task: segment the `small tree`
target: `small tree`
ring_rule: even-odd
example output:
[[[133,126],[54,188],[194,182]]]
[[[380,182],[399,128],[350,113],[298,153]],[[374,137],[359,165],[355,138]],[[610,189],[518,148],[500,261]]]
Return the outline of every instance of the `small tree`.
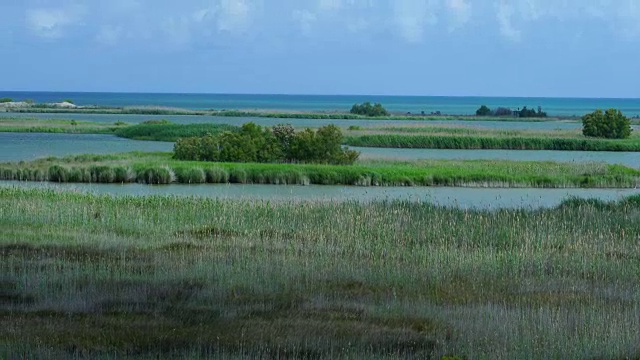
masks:
[[[350,111],[352,114],[368,116],[376,117],[381,116],[388,116],[389,112],[379,103],[373,105],[369,102],[366,102],[362,104],[354,104]]]
[[[583,134],[588,137],[594,137],[616,139],[621,139],[628,138],[631,134],[632,131],[630,121],[620,110],[610,109],[605,112],[599,109],[594,112],[586,115],[582,117],[583,127]]]
[[[513,116],[514,112],[510,109],[502,107],[499,107],[495,110],[494,115],[497,116]]]
[[[492,112],[490,108],[485,105],[482,105],[476,112],[476,116],[487,116],[491,115]]]

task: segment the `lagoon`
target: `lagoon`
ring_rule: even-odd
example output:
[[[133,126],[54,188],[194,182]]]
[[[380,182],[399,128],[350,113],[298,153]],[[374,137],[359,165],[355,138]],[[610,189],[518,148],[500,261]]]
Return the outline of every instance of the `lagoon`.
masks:
[[[112,135],[84,134],[27,133],[0,133],[0,162],[28,160],[33,160],[38,158],[54,156],[58,157],[76,154],[104,154],[137,151],[153,152],[162,151],[172,151],[174,143],[162,142],[139,141],[120,138]]]

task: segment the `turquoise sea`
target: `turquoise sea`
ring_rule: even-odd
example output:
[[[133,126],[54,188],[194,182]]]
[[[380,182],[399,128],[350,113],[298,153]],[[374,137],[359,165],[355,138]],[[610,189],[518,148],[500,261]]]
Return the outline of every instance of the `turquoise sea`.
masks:
[[[283,110],[318,111],[348,111],[353,104],[366,101],[380,102],[390,111],[400,113],[430,113],[439,111],[443,114],[460,115],[471,115],[481,105],[486,105],[492,108],[505,107],[516,109],[525,106],[536,108],[540,105],[550,116],[579,116],[597,109],[615,108],[620,109],[628,116],[640,116],[640,98],[635,99],[541,98],[483,97],[385,96],[361,95],[270,95],[224,94],[114,93],[59,92],[22,92],[0,91],[0,98],[8,97],[18,101],[28,99],[38,102],[57,102],[70,98],[78,105],[123,106],[157,106],[201,110],[208,109]]]

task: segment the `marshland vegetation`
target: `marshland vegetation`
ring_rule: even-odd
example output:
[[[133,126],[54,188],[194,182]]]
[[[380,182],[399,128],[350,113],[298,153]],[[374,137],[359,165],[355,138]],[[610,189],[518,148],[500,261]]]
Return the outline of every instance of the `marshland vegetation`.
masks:
[[[127,153],[108,155],[81,155],[58,158],[53,157],[26,162],[0,163],[0,179],[5,180],[103,183],[121,183],[136,182],[152,184],[189,183],[297,184],[379,186],[453,186],[486,187],[596,188],[634,188],[640,183],[640,170],[617,165],[609,165],[602,163],[564,163],[525,161],[461,160],[385,161],[379,160],[361,160],[353,165],[293,164],[223,163],[175,160],[172,153]]]
[[[0,295],[0,352],[6,358],[155,358],[159,357],[218,358],[412,358],[535,359],[638,358],[640,354],[640,248],[640,199],[636,197],[614,203],[570,199],[555,209],[483,211],[442,208],[425,203],[395,202],[355,203],[234,201],[164,197],[111,197],[45,190],[24,190],[2,187],[0,191]]]

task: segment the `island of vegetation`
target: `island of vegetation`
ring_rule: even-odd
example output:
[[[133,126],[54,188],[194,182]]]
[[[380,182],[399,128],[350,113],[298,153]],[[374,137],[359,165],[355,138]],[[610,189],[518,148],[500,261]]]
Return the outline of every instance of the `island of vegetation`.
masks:
[[[410,186],[509,187],[568,188],[636,188],[640,183],[640,170],[628,168],[620,165],[610,165],[599,163],[570,163],[476,160],[463,161],[457,160],[390,161],[372,160],[361,160],[352,165],[220,162],[192,161],[177,160],[174,153],[127,153],[110,155],[78,155],[59,158],[53,157],[26,162],[0,163],[0,180],[38,181],[92,183],[127,183],[162,184],[239,183],[243,184],[306,185]]]

